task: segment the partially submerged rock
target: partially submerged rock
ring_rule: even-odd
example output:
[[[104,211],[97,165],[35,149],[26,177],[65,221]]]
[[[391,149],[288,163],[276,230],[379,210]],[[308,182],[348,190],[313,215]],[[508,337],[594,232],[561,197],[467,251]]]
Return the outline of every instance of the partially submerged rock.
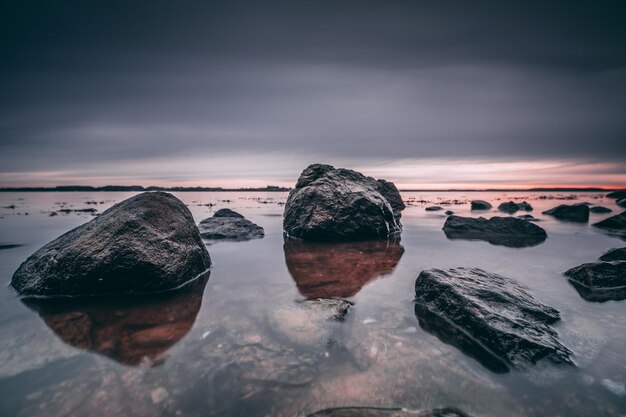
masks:
[[[616,199],[621,199],[626,198],[626,190],[617,190],[607,194],[606,197]]]
[[[616,201],[616,204],[621,207],[624,208],[626,208],[626,198],[622,198],[622,199]]]
[[[608,218],[602,221],[593,224],[593,226],[604,229],[609,230],[623,231],[626,230],[626,211],[619,214]]]
[[[520,210],[525,211],[532,211],[533,207],[529,203],[525,202],[520,203],[516,203],[512,201],[502,203],[498,206],[498,210],[505,213],[512,214]]]
[[[488,210],[492,208],[492,206],[489,202],[482,200],[475,200],[471,201],[471,210]]]
[[[264,229],[252,222],[246,219],[240,214],[230,209],[225,208],[216,211],[212,217],[202,220],[198,225],[202,238],[210,240],[224,240],[241,241],[255,239],[264,237]]]
[[[590,213],[599,214],[603,214],[612,212],[613,211],[609,208],[601,206],[595,206],[589,208]]]
[[[533,246],[542,243],[547,237],[545,230],[538,226],[528,221],[513,217],[493,217],[489,220],[482,217],[477,218],[473,218],[457,216],[449,216],[446,220],[443,229],[446,236],[450,239],[483,240],[495,245],[499,245],[511,247],[522,247]]]
[[[401,408],[383,408],[361,407],[343,407],[321,410],[307,416],[308,417],[468,417],[465,413],[458,409],[451,407],[436,409],[415,411]]]
[[[296,186],[290,193],[285,206],[283,229],[287,236],[313,241],[343,241],[387,238],[401,232],[400,218],[404,205],[398,191],[393,184],[385,181],[379,181],[348,169],[337,169],[328,165],[314,164],[305,169],[298,180]]]
[[[425,208],[425,211],[440,211],[444,209],[440,206],[430,206]]]
[[[284,246],[285,263],[290,274],[295,282],[300,293],[308,299],[338,297],[342,298],[351,297],[357,294],[365,284],[377,278],[392,273],[404,253],[404,247],[397,242],[381,240],[332,243],[306,242],[294,239],[286,239]]]
[[[115,205],[96,218],[66,233],[38,250],[23,263],[14,274],[11,283],[19,294],[30,296],[86,295],[155,292],[176,288],[205,272],[211,264],[211,260],[190,212],[184,204],[171,194],[162,192],[148,192],[137,195]]]
[[[603,261],[626,261],[626,247],[622,247],[624,248],[615,248],[610,250],[602,255],[599,259]]]
[[[506,372],[509,367],[522,368],[545,359],[557,364],[572,364],[570,351],[558,341],[557,334],[550,325],[561,319],[558,311],[537,301],[527,288],[514,280],[476,268],[455,268],[451,269],[433,269],[422,271],[415,282],[416,297],[415,311],[423,328],[438,335],[441,340],[457,347],[495,372]]]
[[[621,300],[626,299],[626,262],[621,261],[619,262],[610,262],[588,263],[575,267],[565,272],[566,275],[584,300],[591,301],[603,302],[610,300]]]
[[[556,219],[574,222],[588,222],[590,210],[587,204],[581,204],[567,205],[563,204],[548,210],[544,211],[543,214],[554,216]]]

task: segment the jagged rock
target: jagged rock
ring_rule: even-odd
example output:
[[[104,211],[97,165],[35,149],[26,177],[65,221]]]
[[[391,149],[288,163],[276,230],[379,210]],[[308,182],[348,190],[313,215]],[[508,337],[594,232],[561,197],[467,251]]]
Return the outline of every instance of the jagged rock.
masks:
[[[532,211],[533,207],[529,203],[525,202],[520,203],[516,203],[512,201],[502,203],[498,206],[498,210],[505,213],[512,214],[520,210],[525,211]]]
[[[568,205],[563,204],[543,212],[545,214],[553,216],[557,219],[575,222],[587,222],[589,218],[589,214],[590,210],[588,206],[584,204],[580,204]]]
[[[78,295],[136,293],[161,291],[175,288],[205,272],[212,263],[190,212],[184,204],[171,194],[162,192],[147,192],[132,197],[115,205],[96,218],[64,234],[35,252],[20,266],[13,276],[11,284],[21,295]]]
[[[458,409],[451,407],[436,409],[415,411],[399,408],[379,408],[357,407],[343,407],[321,410],[307,416],[308,417],[467,417],[467,414]]]
[[[626,210],[624,212],[606,219],[597,223],[593,224],[593,226],[604,229],[613,230],[626,230]]]
[[[626,299],[626,262],[601,262],[597,263],[587,263],[573,268],[565,272],[565,274],[584,300],[591,301],[603,302],[610,300],[621,300]]]
[[[612,212],[613,211],[609,208],[601,206],[594,206],[589,209],[590,211],[590,213],[599,214],[603,214]]]
[[[622,247],[624,248],[615,248],[610,250],[601,256],[599,259],[603,261],[626,261],[626,247]]]
[[[440,206],[430,206],[425,208],[425,211],[439,211],[444,209]]]
[[[488,210],[492,208],[492,206],[489,202],[482,200],[475,200],[471,201],[471,210]]]
[[[483,240],[495,245],[499,245],[511,247],[520,247],[533,246],[543,242],[547,237],[545,230],[538,226],[528,221],[512,217],[493,217],[489,220],[482,217],[477,218],[473,218],[457,216],[449,216],[446,220],[443,229],[446,236],[450,239]]]
[[[537,301],[527,288],[514,280],[476,268],[455,268],[451,269],[433,269],[422,271],[415,282],[416,297],[415,311],[422,327],[438,335],[441,340],[456,346],[495,372],[506,372],[509,367],[523,368],[545,359],[557,364],[572,364],[570,351],[558,341],[557,334],[550,325],[558,321],[560,316],[558,311]]]
[[[315,241],[343,241],[387,238],[401,232],[400,215],[404,205],[394,185],[385,181],[379,181],[348,169],[337,169],[328,165],[314,164],[305,169],[298,180],[296,186],[290,193],[285,206],[283,228],[286,236]]]
[[[210,240],[226,240],[241,241],[260,238],[264,238],[264,229],[252,222],[246,219],[240,214],[230,209],[225,208],[217,211],[212,217],[202,220],[198,225],[202,238]]]
[[[616,199],[621,199],[626,198],[626,190],[617,190],[607,194],[606,197]]]

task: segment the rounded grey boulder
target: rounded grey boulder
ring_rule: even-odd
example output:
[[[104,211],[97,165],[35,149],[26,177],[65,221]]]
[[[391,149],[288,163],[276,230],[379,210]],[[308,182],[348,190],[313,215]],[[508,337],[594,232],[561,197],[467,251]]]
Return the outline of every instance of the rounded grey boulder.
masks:
[[[171,194],[162,192],[150,192],[137,195],[115,205],[96,218],[64,234],[35,252],[14,273],[11,284],[19,294],[30,296],[62,296],[157,292],[175,288],[195,278],[210,267],[211,259],[203,243],[190,211],[183,203]]]
[[[471,201],[471,210],[488,210],[492,208],[492,206],[489,202],[482,200],[475,200]]]
[[[240,214],[228,208],[223,208],[214,213],[213,217],[208,218],[201,221],[199,227],[202,238],[212,240],[223,240],[242,241],[260,238],[264,238],[264,228],[246,219]]]
[[[290,193],[286,203],[283,221],[283,229],[287,236],[313,241],[343,241],[386,238],[401,232],[400,219],[404,204],[396,187],[389,182],[372,178],[348,169],[336,169],[329,165],[314,164],[305,169],[298,180],[296,186]]]

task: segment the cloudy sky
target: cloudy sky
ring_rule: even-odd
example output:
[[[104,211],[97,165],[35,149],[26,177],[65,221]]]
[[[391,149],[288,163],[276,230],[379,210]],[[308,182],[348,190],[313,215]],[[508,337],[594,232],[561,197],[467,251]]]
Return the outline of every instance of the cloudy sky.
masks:
[[[4,0],[0,4],[0,186],[76,184],[110,184],[239,186],[292,185],[302,169],[314,161],[357,169],[413,188],[626,185],[626,7],[622,1],[535,1],[518,2],[317,0],[299,1],[60,1]]]

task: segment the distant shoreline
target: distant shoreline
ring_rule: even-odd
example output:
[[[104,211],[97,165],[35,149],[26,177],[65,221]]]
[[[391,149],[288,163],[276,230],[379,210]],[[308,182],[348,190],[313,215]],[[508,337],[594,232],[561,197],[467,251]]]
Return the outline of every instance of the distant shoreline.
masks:
[[[77,185],[75,186],[35,187],[8,187],[0,188],[0,192],[132,192],[155,191],[184,192],[286,192],[291,191],[291,188],[275,186],[240,188],[200,187],[167,187],[151,186],[147,187],[139,186],[123,186],[111,185],[99,187]],[[400,192],[609,192],[619,190],[619,188],[604,188],[588,187],[586,188],[539,188],[517,189],[401,189]]]

